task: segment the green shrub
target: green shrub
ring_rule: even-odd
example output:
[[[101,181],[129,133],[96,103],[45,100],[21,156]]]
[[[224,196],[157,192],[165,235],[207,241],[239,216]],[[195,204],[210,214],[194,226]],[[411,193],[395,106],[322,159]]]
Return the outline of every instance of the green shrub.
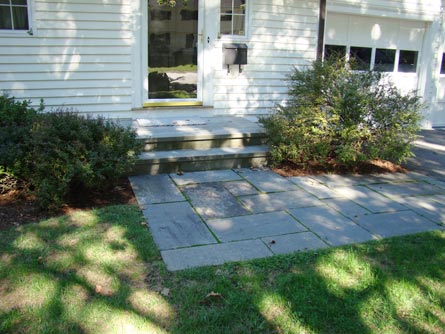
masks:
[[[361,162],[379,158],[399,163],[411,156],[410,144],[416,137],[419,126],[421,105],[418,97],[413,93],[402,95],[382,72],[350,71],[344,61],[324,62],[316,61],[309,69],[302,71],[296,69],[289,77],[289,100],[286,105],[278,106],[270,116],[259,118],[266,131],[271,149],[271,163],[275,164],[285,161],[306,165],[310,162],[326,164],[334,160],[350,167],[354,166]]]
[[[0,194],[5,194],[17,188],[17,180],[14,176],[14,175],[5,169],[4,167],[0,166]]]
[[[29,107],[30,101],[15,101],[14,98],[6,96],[0,96],[0,166],[8,167],[9,172],[14,171],[18,174],[25,168],[24,164],[26,163],[25,158],[26,153],[29,149],[28,147],[29,143],[27,139],[30,137],[30,133],[34,120],[37,115],[38,111]],[[39,108],[42,109],[43,105]]]
[[[0,146],[11,150],[16,147],[21,147],[20,152],[8,158],[0,160],[0,166],[22,179],[29,181],[41,207],[47,209],[52,209],[60,206],[71,192],[80,189],[95,189],[102,190],[113,186],[120,176],[130,171],[141,149],[141,144],[137,141],[135,132],[102,118],[87,118],[71,112],[38,113],[28,108],[28,104],[24,103],[21,115],[17,115],[14,121],[1,125],[14,135],[14,129],[8,128],[23,121],[25,125],[21,131],[21,136],[15,135],[9,139],[4,139]]]
[[[42,114],[37,117],[31,130],[32,142],[27,173],[27,178],[33,177],[39,201],[46,207],[62,203],[68,193],[73,190],[80,188],[93,189],[104,189],[113,185],[124,173],[128,172],[136,160],[139,147],[134,132],[102,118],[86,118],[74,113],[56,112],[57,113]]]

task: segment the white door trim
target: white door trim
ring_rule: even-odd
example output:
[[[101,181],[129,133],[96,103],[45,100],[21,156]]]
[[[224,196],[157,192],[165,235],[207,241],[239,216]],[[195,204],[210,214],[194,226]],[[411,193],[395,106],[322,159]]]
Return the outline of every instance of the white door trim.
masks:
[[[198,57],[198,72],[197,99],[166,99],[148,100],[148,94],[149,90],[148,83],[148,42],[149,38],[148,27],[148,0],[136,0],[141,3],[133,5],[139,7],[138,12],[135,16],[141,17],[138,23],[135,19],[135,27],[141,37],[135,39],[135,53],[139,53],[139,60],[136,55],[134,58],[138,65],[134,66],[134,71],[135,87],[138,83],[140,87],[140,95],[135,91],[135,96],[139,95],[139,98],[134,99],[135,104],[141,106],[178,105],[202,105],[210,106],[213,102],[213,82],[212,84],[213,71],[209,66],[211,63],[213,42],[216,38],[216,34],[215,19],[219,18],[214,13],[214,8],[208,8],[209,3],[217,3],[219,7],[219,0],[198,0],[198,43],[197,47]],[[140,74],[139,78],[137,72],[138,70]],[[210,18],[208,15],[215,15]]]

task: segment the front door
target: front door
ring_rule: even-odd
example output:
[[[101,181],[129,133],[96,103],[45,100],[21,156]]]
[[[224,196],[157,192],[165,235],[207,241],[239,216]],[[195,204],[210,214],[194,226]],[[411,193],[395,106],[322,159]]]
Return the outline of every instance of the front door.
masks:
[[[201,67],[202,39],[202,32],[200,0],[148,0],[148,89],[147,104],[183,105],[192,104],[199,104],[202,100],[202,73]]]

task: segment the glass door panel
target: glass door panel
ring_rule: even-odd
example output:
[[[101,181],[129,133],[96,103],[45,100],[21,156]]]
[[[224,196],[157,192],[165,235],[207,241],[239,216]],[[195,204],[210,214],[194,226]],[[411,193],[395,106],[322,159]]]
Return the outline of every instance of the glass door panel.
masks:
[[[179,0],[175,1],[165,0],[149,0],[148,15],[148,95],[149,100],[172,100],[197,99],[198,85],[198,0]]]

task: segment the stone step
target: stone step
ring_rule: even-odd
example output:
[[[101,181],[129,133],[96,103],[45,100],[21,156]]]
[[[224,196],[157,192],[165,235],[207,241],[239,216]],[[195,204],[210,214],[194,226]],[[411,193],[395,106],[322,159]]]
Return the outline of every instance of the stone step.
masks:
[[[269,151],[268,147],[264,145],[254,145],[256,146],[236,147],[223,147],[203,149],[189,149],[143,152],[140,156],[133,170],[132,175],[147,174],[155,175],[154,174],[197,171],[225,169],[248,167],[258,167],[263,166],[266,162],[266,158]]]
[[[256,146],[265,144],[265,137],[263,129],[255,122],[244,118],[236,117],[216,117],[212,118],[197,118],[184,120],[172,119],[164,119],[152,120],[140,119],[135,121],[133,126],[136,130],[138,137],[144,144],[144,151],[191,150],[195,149],[199,150],[215,148],[241,148],[247,146]]]
[[[144,144],[144,152],[176,150],[201,150],[215,148],[240,148],[248,146],[258,146],[266,144],[266,138],[263,133],[243,133],[241,134],[209,135],[196,135],[176,137],[152,138],[140,139]]]

